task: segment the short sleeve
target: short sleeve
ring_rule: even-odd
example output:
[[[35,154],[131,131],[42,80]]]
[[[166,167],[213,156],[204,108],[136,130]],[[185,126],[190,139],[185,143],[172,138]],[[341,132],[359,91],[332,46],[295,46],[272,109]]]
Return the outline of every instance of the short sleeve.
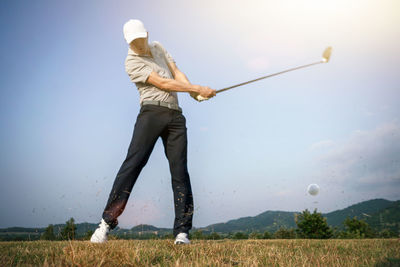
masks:
[[[165,56],[165,58],[166,58],[168,62],[175,62],[174,58],[171,55],[161,44],[160,42],[156,41],[153,42],[161,49]]]
[[[127,58],[125,62],[125,69],[133,83],[139,83],[137,82],[145,83],[147,80],[152,71],[153,71],[151,67],[145,64],[144,62],[134,58]]]

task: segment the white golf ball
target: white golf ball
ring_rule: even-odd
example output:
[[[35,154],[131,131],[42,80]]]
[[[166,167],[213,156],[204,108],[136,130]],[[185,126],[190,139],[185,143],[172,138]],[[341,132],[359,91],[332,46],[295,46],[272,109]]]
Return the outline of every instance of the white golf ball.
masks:
[[[316,196],[318,194],[320,189],[318,185],[316,184],[311,184],[309,185],[307,190],[310,195]]]

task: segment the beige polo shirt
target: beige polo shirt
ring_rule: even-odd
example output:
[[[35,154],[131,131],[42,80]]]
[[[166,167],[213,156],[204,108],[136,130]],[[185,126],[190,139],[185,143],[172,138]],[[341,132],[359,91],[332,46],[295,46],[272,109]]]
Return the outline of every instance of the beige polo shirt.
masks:
[[[141,56],[135,53],[132,49],[128,48],[128,54],[125,61],[125,69],[133,83],[135,83],[140,95],[140,104],[145,100],[161,101],[178,105],[178,98],[176,92],[168,92],[160,89],[151,84],[145,82],[152,71],[158,73],[161,77],[166,78],[174,79],[172,74],[166,62],[175,62],[172,57],[159,42],[153,40],[149,45],[153,57],[149,56]]]

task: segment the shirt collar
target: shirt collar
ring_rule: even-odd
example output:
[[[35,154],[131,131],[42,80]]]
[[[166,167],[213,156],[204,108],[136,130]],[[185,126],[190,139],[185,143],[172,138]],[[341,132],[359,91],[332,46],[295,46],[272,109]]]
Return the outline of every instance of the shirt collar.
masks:
[[[142,57],[150,57],[152,56],[144,55],[140,55],[136,53],[129,47],[128,48],[128,55],[130,55]],[[149,43],[150,50],[153,56],[154,56],[154,46],[152,42],[150,45]]]

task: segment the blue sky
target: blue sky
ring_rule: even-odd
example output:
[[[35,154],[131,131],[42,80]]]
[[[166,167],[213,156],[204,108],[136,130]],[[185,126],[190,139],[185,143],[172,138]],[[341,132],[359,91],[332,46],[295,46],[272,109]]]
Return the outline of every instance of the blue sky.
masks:
[[[218,89],[278,71],[319,60],[324,49],[333,46],[331,62],[279,76],[227,91],[208,101],[198,103],[183,92],[178,95],[187,123],[189,141],[188,162],[195,202],[194,226],[198,227],[244,216],[253,216],[266,210],[300,211],[307,208],[327,212],[373,198],[400,199],[400,82],[398,67],[400,60],[400,3],[396,1],[316,1],[210,1],[7,1],[0,2],[1,53],[0,58],[0,178],[0,227],[19,226],[45,226],[51,223],[61,223],[73,216],[77,222],[98,222],[116,174],[126,155],[139,107],[139,94],[123,68],[128,48],[123,38],[122,25],[131,18],[142,20],[149,32],[149,39],[160,41],[175,59],[178,66],[192,82]],[[142,223],[165,227],[173,227],[173,199],[168,165],[160,139],[132,192],[125,212],[119,219],[121,227],[130,227]],[[315,197],[306,194],[309,183],[319,183],[322,192]]]

